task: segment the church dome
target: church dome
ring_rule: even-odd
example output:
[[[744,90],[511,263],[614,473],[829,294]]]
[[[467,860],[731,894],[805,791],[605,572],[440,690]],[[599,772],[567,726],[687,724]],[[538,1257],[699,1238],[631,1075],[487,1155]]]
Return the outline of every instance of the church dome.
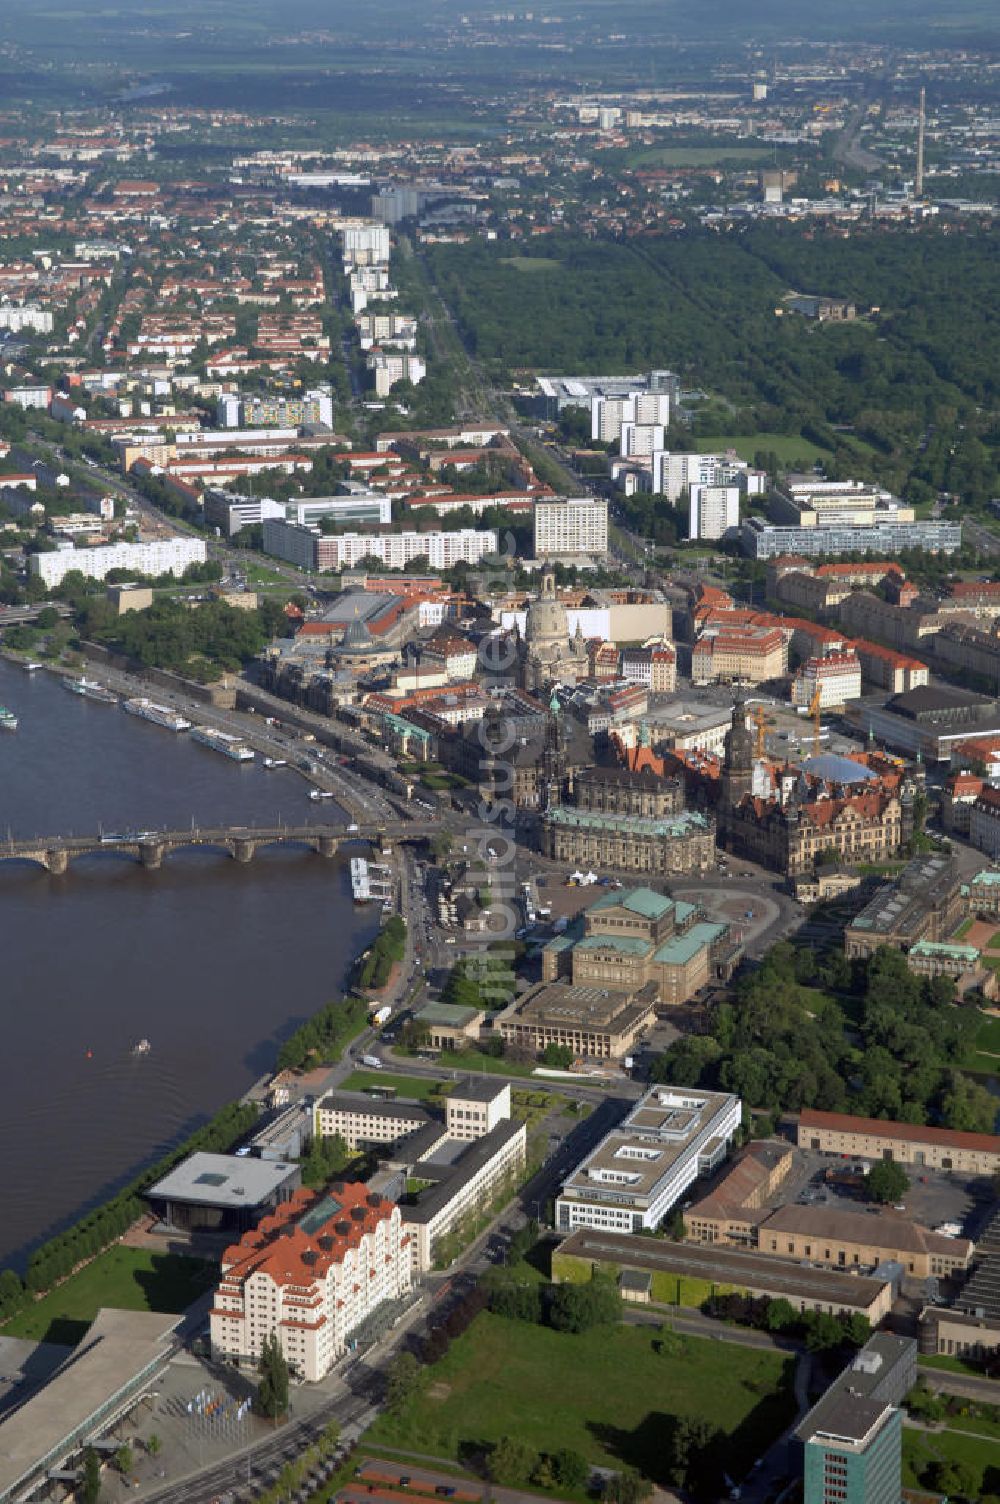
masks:
[[[527,643],[533,646],[557,643],[567,644],[569,635],[566,607],[556,597],[554,576],[551,571],[545,571],[542,576],[540,596],[529,605],[526,616],[525,634]]]
[[[372,647],[372,638],[368,628],[361,618],[356,616],[348,624],[339,647],[339,653],[361,654],[370,651]]]

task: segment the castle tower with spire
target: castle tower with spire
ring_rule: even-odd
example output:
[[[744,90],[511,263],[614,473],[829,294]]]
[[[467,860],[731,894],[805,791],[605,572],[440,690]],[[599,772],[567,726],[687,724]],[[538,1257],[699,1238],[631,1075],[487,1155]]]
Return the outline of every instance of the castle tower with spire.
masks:
[[[550,701],[542,763],[542,776],[539,787],[539,804],[542,811],[561,805],[566,779],[565,733],[563,723],[563,710],[557,697],[554,693]]]
[[[747,725],[745,691],[738,687],[734,699],[731,726],[725,736],[718,819],[720,834],[725,836],[728,826],[728,816],[752,790],[754,751],[753,735]]]

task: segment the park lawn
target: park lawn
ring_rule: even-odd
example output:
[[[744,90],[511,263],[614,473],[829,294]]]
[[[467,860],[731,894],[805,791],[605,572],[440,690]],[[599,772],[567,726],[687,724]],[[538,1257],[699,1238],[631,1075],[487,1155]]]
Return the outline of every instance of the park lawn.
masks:
[[[920,1368],[927,1367],[936,1368],[944,1371],[973,1376],[979,1378],[984,1377],[982,1369],[959,1358],[937,1354],[926,1355],[921,1354],[917,1363]]]
[[[932,1433],[904,1427],[902,1449],[904,1487],[919,1487],[921,1475],[930,1462],[940,1459],[967,1463],[981,1476],[983,1491],[994,1492],[1000,1481],[1000,1442],[978,1439],[953,1430]]]
[[[663,146],[628,154],[627,163],[630,168],[684,166],[712,166],[731,161],[743,164],[757,163],[767,165],[773,161],[774,154],[772,149],[760,146],[733,146],[722,143],[716,146]]]
[[[975,917],[971,916],[965,919],[957,929],[952,937],[953,941],[957,941],[964,937],[971,929],[973,925],[976,921]]]
[[[775,453],[779,461],[787,464],[802,461],[810,464],[827,456],[829,452],[813,442],[798,435],[763,432],[747,435],[716,435],[698,438],[699,452],[712,453],[731,448],[742,458],[751,461],[758,450],[767,450]]]
[[[512,1077],[533,1077],[534,1066],[496,1057],[473,1049],[459,1052],[444,1050],[440,1052],[438,1059],[440,1065],[457,1071],[496,1074]]]
[[[984,1015],[975,1037],[975,1043],[978,1049],[1000,1055],[1000,1017]]]
[[[654,1351],[655,1329],[621,1326],[572,1335],[483,1313],[430,1371],[428,1385],[395,1415],[383,1414],[366,1435],[366,1444],[396,1446],[456,1460],[467,1444],[490,1444],[508,1433],[543,1452],[567,1447],[599,1466],[620,1467],[623,1460],[653,1479],[662,1478],[666,1417],[707,1415],[727,1436],[727,1470],[740,1477],[790,1420],[796,1410],[792,1393],[794,1360],[783,1355],[700,1338],[686,1338],[683,1356],[665,1357]]]
[[[502,257],[501,262],[523,272],[532,273],[543,271],[557,271],[562,269],[564,263],[556,258],[524,256]]]
[[[212,1286],[218,1277],[218,1266],[209,1261],[117,1245],[98,1256],[65,1282],[13,1318],[3,1329],[4,1335],[33,1340],[76,1345],[101,1307],[116,1307],[130,1310],[181,1313]]]
[[[441,1083],[432,1078],[394,1074],[383,1071],[371,1071],[355,1070],[341,1084],[341,1090],[366,1091],[376,1088],[394,1088],[400,1097],[423,1101],[436,1092],[446,1092],[452,1089],[451,1083]]]

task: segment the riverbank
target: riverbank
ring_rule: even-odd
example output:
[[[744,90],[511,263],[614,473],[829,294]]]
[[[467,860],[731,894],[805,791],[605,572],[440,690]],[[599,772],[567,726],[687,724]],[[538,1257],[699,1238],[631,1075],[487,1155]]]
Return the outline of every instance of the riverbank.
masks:
[[[0,902],[3,906],[6,1075],[0,1101],[7,1199],[0,1235],[0,1263],[24,1267],[28,1251],[113,1194],[208,1117],[220,1101],[238,1099],[271,1067],[280,1044],[329,1000],[356,957],[378,933],[380,915],[353,905],[346,856],[324,859],[296,847],[269,847],[245,866],[210,848],[176,851],[155,874],[109,849],[75,859],[61,879],[27,863],[0,862]],[[64,691],[53,674],[32,673],[0,660],[0,700],[17,710],[21,727],[2,741],[6,833],[14,838],[120,830],[308,823],[317,817],[301,775],[231,761],[151,724]],[[135,1057],[131,1048],[141,1037],[151,1040],[151,1053]]]

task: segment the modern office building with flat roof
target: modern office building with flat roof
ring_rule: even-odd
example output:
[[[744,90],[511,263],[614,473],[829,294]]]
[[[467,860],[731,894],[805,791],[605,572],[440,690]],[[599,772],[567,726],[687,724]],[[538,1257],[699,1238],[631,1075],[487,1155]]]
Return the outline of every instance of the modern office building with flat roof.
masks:
[[[409,1100],[380,1100],[367,1093],[341,1090],[328,1093],[317,1102],[313,1110],[313,1131],[317,1138],[340,1137],[351,1152],[383,1145],[393,1145],[430,1122],[430,1115],[417,1102]]]
[[[712,1171],[723,1161],[729,1144],[742,1119],[742,1103],[736,1095],[660,1085],[649,1089],[618,1126],[608,1133],[566,1179],[556,1201],[555,1224],[562,1233],[586,1226],[622,1233],[654,1230],[697,1178]]]
[[[917,1377],[917,1344],[912,1339],[878,1331],[863,1347],[797,1427],[795,1435],[803,1450],[804,1504],[899,1504],[902,1497],[901,1470],[901,1413],[899,1407]]]
[[[177,1315],[104,1308],[99,1311],[82,1339],[44,1386],[0,1419],[0,1500],[4,1504],[31,1496],[43,1486],[50,1489],[49,1474],[72,1461],[76,1467],[82,1447],[107,1438],[158,1380],[181,1345],[175,1330],[182,1318]]]
[[[225,1155],[199,1151],[189,1156],[144,1193],[155,1215],[166,1226],[185,1230],[242,1231],[289,1199],[301,1184],[299,1165],[280,1160],[257,1158],[250,1155]]]

